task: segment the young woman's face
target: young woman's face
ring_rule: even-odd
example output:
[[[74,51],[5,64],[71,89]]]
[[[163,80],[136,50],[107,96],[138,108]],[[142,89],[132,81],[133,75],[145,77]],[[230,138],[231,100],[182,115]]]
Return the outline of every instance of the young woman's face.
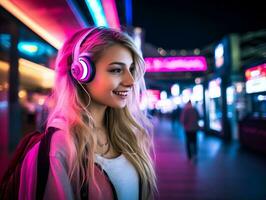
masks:
[[[131,52],[126,48],[121,45],[116,44],[110,47],[105,50],[101,58],[95,63],[96,67],[96,73],[95,77],[91,83],[87,84],[87,89],[90,94],[92,99],[92,103],[115,108],[122,108],[126,106],[127,98],[129,98],[134,82],[133,74],[135,69]]]

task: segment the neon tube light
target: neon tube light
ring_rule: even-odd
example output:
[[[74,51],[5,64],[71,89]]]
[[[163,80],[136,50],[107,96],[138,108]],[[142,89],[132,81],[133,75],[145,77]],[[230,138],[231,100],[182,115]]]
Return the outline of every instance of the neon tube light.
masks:
[[[21,58],[19,60],[19,72],[21,77],[21,81],[33,85],[37,85],[44,88],[52,88],[54,84],[55,73],[54,70],[32,62]],[[9,65],[7,62],[0,60],[0,72],[2,72],[7,73],[9,69]]]
[[[19,41],[18,46],[19,51],[25,53],[29,55],[35,55],[39,49],[37,45],[33,43],[27,42],[29,43],[24,42],[20,42]]]
[[[146,67],[146,71],[149,72],[172,72],[191,71],[206,71],[207,69],[207,65],[206,58],[202,56],[189,56],[187,57],[161,57],[145,58]]]
[[[107,23],[103,8],[101,4],[100,0],[86,0],[85,2],[90,12],[94,22],[96,25],[97,26],[103,26],[108,27],[108,23]]]
[[[109,27],[117,29],[120,29],[120,24],[117,11],[116,7],[115,0],[105,0],[101,2],[103,3],[102,4],[105,12],[106,17]]]
[[[132,0],[126,0],[125,3],[126,18],[126,21],[127,25],[132,25]]]
[[[7,0],[1,0],[0,3],[5,9],[17,18],[23,23],[49,43],[57,49],[59,49],[62,45],[62,41],[60,41],[57,39],[44,28],[35,22],[24,13],[16,6],[11,2]]]
[[[75,16],[77,20],[81,26],[81,27],[85,27],[89,26],[88,22],[87,21],[83,15],[81,13],[78,8],[77,4],[75,0],[67,0],[67,2],[70,8]]]

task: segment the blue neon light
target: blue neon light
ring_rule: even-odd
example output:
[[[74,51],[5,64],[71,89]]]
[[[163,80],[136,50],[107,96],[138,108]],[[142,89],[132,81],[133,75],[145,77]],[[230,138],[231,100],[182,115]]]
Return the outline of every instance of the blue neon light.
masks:
[[[126,22],[127,25],[132,25],[132,0],[126,0],[125,3]]]
[[[18,47],[17,47],[20,53],[29,55],[30,56],[40,56],[44,54],[48,56],[54,55],[56,53],[54,49],[49,45],[45,43],[38,41],[19,41],[18,43]],[[11,46],[11,36],[8,34],[0,34],[0,49],[3,48],[6,52]]]
[[[55,53],[53,49],[48,45],[41,42],[30,42],[22,41],[18,43],[18,49],[21,53],[26,54],[30,56],[40,56],[44,54],[50,56]]]
[[[11,44],[11,38],[10,34],[0,34],[0,46],[1,46],[5,48],[10,48]]]
[[[18,47],[19,51],[25,54],[33,56],[34,55],[38,54],[39,48],[37,44],[36,43],[28,42],[19,42]]]
[[[35,54],[38,50],[38,46],[36,44],[24,43],[19,43],[18,47],[20,51],[25,52],[27,52],[31,54]]]
[[[96,26],[103,26],[108,27],[108,25],[104,12],[103,8],[101,4],[100,0],[85,0],[85,2],[90,12],[94,22]]]
[[[67,2],[69,6],[74,14],[79,23],[82,27],[86,27],[90,25],[89,24],[82,13],[80,12],[76,1],[74,0],[67,0]]]

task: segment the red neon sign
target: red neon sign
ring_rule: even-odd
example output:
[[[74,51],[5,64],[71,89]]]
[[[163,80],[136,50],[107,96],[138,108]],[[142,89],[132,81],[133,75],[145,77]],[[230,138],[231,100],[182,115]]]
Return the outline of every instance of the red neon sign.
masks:
[[[206,58],[202,56],[188,56],[184,57],[154,57],[146,58],[144,59],[146,64],[146,71],[149,72],[173,72],[192,71],[206,71],[207,69],[207,65]]]
[[[246,80],[250,80],[255,79],[262,77],[266,77],[266,63],[259,65],[246,70],[245,74]]]

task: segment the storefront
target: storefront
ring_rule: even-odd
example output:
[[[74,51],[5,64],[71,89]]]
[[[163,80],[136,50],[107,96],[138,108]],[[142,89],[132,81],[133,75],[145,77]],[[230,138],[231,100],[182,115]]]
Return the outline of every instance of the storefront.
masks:
[[[205,98],[205,111],[206,115],[205,120],[205,129],[207,133],[214,134],[226,140],[237,139],[238,137],[237,123],[238,119],[237,113],[238,113],[237,109],[243,109],[243,99],[239,97],[243,94],[243,88],[240,88],[241,82],[243,79],[239,70],[240,66],[240,56],[239,37],[234,34],[226,36],[216,45],[214,55],[215,55],[214,62],[213,73],[208,76],[205,80],[204,88],[205,90],[204,94]]]
[[[244,119],[239,122],[239,127],[240,139],[241,143],[253,149],[266,153],[266,63],[261,63],[263,64],[256,65],[246,69],[245,74],[246,83],[245,81],[246,93],[247,105],[248,115]]]

